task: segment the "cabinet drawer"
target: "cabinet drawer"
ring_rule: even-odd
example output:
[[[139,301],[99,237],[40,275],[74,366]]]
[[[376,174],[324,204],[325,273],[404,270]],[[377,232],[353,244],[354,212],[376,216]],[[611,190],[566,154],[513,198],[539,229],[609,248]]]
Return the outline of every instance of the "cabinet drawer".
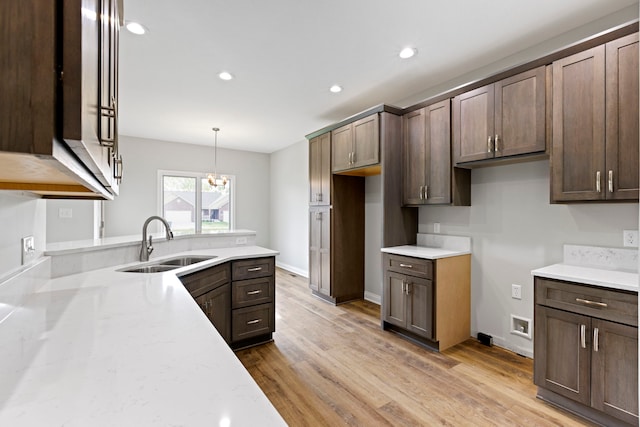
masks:
[[[417,277],[429,279],[433,279],[433,263],[431,260],[388,254],[384,254],[385,269]]]
[[[270,333],[275,330],[274,305],[270,303],[249,307],[232,310],[232,341],[238,341],[253,337]]]
[[[234,281],[262,277],[266,277],[274,274],[275,266],[274,257],[264,257],[266,258],[261,258],[239,261],[234,261],[232,264],[232,278]]]
[[[194,298],[230,282],[230,268],[228,263],[220,265],[179,277],[185,287],[191,294]]]
[[[269,303],[274,300],[275,286],[275,281],[273,276],[266,277],[233,282],[232,287],[232,308],[238,308],[256,305],[265,303]]]
[[[596,287],[580,284],[535,277],[535,303],[593,317],[630,325],[637,326],[638,315],[637,294],[629,292]]]

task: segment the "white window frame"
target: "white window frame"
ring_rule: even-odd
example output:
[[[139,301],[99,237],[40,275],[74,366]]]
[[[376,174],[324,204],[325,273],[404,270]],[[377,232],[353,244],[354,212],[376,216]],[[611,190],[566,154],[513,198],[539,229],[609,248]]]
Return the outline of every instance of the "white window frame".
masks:
[[[157,170],[157,212],[160,217],[163,213],[163,192],[164,194],[163,180],[164,176],[169,176],[191,178],[196,178],[196,194],[201,194],[202,190],[202,179],[206,179],[209,172],[180,171],[170,170]],[[230,218],[229,231],[235,230],[236,221],[236,210],[235,206],[236,198],[236,189],[237,183],[235,175],[225,174],[217,174],[227,176],[232,184],[229,193],[230,202],[229,200]],[[202,234],[202,202],[200,197],[196,197],[196,207],[195,234]]]

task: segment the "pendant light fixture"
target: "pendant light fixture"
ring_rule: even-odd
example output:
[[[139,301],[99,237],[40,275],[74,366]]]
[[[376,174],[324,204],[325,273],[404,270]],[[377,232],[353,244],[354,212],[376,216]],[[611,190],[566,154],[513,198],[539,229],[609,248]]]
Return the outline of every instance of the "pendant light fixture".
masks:
[[[215,132],[214,143],[214,170],[213,174],[209,173],[207,177],[209,183],[212,187],[217,188],[218,186],[225,187],[229,179],[224,175],[218,177],[217,172],[217,135],[220,129],[215,127],[211,129]]]

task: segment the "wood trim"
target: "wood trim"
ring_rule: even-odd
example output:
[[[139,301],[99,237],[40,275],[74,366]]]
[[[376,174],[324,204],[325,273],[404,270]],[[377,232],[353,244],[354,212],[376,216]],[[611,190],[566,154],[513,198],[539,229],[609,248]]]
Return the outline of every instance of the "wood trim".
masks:
[[[463,255],[455,257],[439,259],[435,262],[435,337],[439,344],[440,352],[470,338],[470,331],[471,293],[470,289],[471,267],[471,255]]]
[[[336,123],[330,125],[306,135],[306,139],[311,139],[324,133],[329,132],[348,124],[376,113],[382,113],[386,112],[400,116],[403,114],[403,109],[395,106],[384,104],[379,104],[379,105],[355,114]]]

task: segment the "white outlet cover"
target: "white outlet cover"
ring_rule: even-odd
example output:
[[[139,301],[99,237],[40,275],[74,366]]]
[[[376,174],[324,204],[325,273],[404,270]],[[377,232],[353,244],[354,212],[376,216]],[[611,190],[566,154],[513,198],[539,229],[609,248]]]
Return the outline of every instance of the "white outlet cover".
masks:
[[[623,230],[623,246],[626,247],[638,247],[638,230]]]

